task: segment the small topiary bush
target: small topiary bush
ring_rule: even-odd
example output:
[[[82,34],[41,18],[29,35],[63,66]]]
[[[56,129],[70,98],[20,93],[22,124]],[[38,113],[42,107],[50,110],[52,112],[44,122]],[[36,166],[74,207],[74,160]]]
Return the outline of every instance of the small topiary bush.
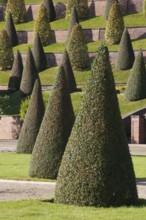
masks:
[[[75,6],[77,10],[77,12],[79,19],[83,19],[88,17],[89,13],[88,4],[88,0],[68,0],[66,14],[66,18],[67,18],[69,19],[71,15],[72,8]]]
[[[6,114],[6,112],[10,109],[10,105],[9,102],[10,104],[9,96],[5,95],[6,96],[0,96],[0,115],[2,115]]]
[[[13,61],[14,58],[13,53],[12,47],[9,36],[8,35],[6,31],[7,30],[2,30],[0,33],[0,69],[3,70],[8,69],[6,68],[11,68]]]
[[[49,17],[46,7],[42,4],[39,9],[35,23],[34,30],[34,34],[35,36],[36,32],[38,33],[41,40],[42,45],[45,46],[49,44],[51,40],[51,30]]]
[[[108,19],[106,26],[105,35],[105,39],[107,43],[111,45],[114,44],[119,43],[121,39],[123,31],[124,31],[124,22],[123,17],[121,12],[119,3],[115,2],[114,2],[111,7]]]
[[[11,12],[13,19],[14,23],[18,24],[21,23],[25,22],[26,20],[26,16],[25,1],[23,0],[8,0],[5,13],[5,17],[6,19],[9,13],[10,12]]]

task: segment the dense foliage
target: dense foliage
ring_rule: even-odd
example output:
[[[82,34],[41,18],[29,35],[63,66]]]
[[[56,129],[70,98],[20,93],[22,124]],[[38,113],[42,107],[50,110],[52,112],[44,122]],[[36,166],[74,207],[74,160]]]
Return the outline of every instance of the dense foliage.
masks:
[[[8,86],[9,89],[14,90],[18,90],[20,89],[20,85],[22,76],[23,68],[22,58],[20,53],[19,50],[16,53],[16,54],[13,64],[11,72],[9,81]]]
[[[0,69],[3,70],[8,69],[6,68],[11,68],[13,61],[14,58],[13,53],[12,47],[9,36],[8,35],[6,31],[7,30],[2,30],[0,33]]]
[[[32,157],[29,174],[33,177],[45,178],[52,179],[56,179],[60,165],[63,154],[69,137],[74,121],[74,114],[70,96],[63,66],[61,66],[58,73],[56,81],[48,105],[47,105],[45,113],[35,145],[33,150]]]
[[[18,39],[15,27],[11,13],[9,13],[7,17],[6,24],[6,30],[10,39],[11,44],[12,46],[16,46],[18,43]]]
[[[51,30],[49,17],[46,7],[42,4],[39,8],[39,9],[35,22],[34,30],[34,34],[35,36],[36,32],[39,34],[41,41],[42,45],[45,46],[49,44],[51,40]]]
[[[14,23],[18,24],[21,23],[25,22],[26,20],[26,16],[25,1],[23,0],[8,0],[5,13],[5,17],[6,19],[9,13],[10,12],[11,12],[13,19]]]
[[[84,97],[65,151],[59,171],[56,188],[55,197],[55,202],[58,203],[72,204],[86,206],[112,206],[131,205],[137,203],[137,196],[135,176],[126,137],[123,129],[114,81],[110,64],[108,50],[103,44],[98,49],[96,57],[92,65],[92,68],[89,80],[88,79],[87,90]]]
[[[140,100],[146,98],[146,73],[144,60],[142,52],[139,52],[139,53],[136,58],[131,71],[131,74],[128,80],[127,86],[125,91],[125,95],[128,100],[131,101],[135,101]]]
[[[50,22],[54,21],[55,19],[56,21],[56,13],[54,5],[52,0],[44,0],[43,3],[43,4],[46,8],[48,13]]]
[[[115,2],[118,2],[118,0],[106,0],[106,3],[104,11],[104,18],[107,19],[108,19],[108,18],[112,4]]]
[[[45,109],[44,106],[41,88],[40,80],[38,79],[36,79],[33,90],[30,102],[29,101],[29,106],[26,114],[25,117],[21,131],[18,142],[17,147],[17,153],[32,153],[32,152],[36,139],[44,114]]]
[[[89,66],[89,62],[88,51],[87,44],[85,38],[85,36],[82,29],[81,25],[77,24],[73,27],[72,31],[67,47],[68,52],[69,56],[73,69],[80,70],[82,70]]]
[[[116,69],[122,70],[126,70],[132,68],[134,61],[135,57],[131,41],[128,30],[125,27],[125,30],[123,32],[122,37],[121,39],[119,48],[115,63]]]
[[[69,18],[70,18],[71,12],[73,7],[75,6],[77,10],[77,12],[79,19],[83,19],[88,17],[89,13],[88,4],[88,0],[68,0],[67,4],[66,17]]]
[[[124,31],[124,22],[123,17],[121,12],[119,3],[118,2],[114,2],[111,7],[111,8],[108,19],[106,26],[105,35],[106,42],[111,45],[114,44],[119,43],[121,39],[123,31]]]

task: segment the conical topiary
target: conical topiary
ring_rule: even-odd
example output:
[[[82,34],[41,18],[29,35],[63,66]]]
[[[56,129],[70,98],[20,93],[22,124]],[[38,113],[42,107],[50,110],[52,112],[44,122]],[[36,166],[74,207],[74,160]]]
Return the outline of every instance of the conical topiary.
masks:
[[[108,48],[102,45],[98,49],[96,57],[93,63],[90,77],[87,86],[87,90],[82,103],[66,148],[59,171],[56,188],[55,197],[55,202],[58,203],[72,204],[86,206],[112,206],[131,205],[137,203],[137,196],[135,176],[129,151],[126,137],[123,129],[113,77],[109,59]]]
[[[43,47],[38,33],[36,33],[34,41],[33,50],[33,55],[37,70],[39,72],[45,69],[47,65],[47,62]]]
[[[20,89],[20,85],[22,76],[23,68],[22,58],[20,53],[19,50],[17,50],[15,59],[14,60],[12,68],[10,77],[8,85],[8,88],[12,90],[18,90]]]
[[[62,64],[64,68],[65,73],[68,84],[69,90],[71,92],[75,91],[77,89],[76,87],[76,83],[74,75],[70,61],[67,50],[65,50],[63,55]]]
[[[71,15],[69,26],[68,31],[66,42],[67,45],[68,42],[73,28],[76,24],[79,24],[79,21],[76,8],[75,5],[72,10]]]
[[[66,15],[67,18],[70,18],[71,13],[72,9],[74,6],[76,7],[79,19],[84,19],[88,17],[89,13],[88,4],[88,0],[68,0],[67,4]]]
[[[9,13],[7,17],[6,24],[6,30],[10,39],[11,44],[12,46],[16,46],[18,43],[18,39],[15,27],[11,13]]]
[[[117,2],[119,1],[117,0],[106,0],[106,3],[104,11],[104,18],[107,19],[108,19],[109,14],[112,4],[112,3]]]
[[[41,40],[42,45],[45,46],[49,44],[51,40],[51,30],[49,18],[49,15],[48,15],[46,7],[42,4],[39,8],[39,9],[36,20],[35,19],[34,33],[35,35],[37,31],[38,32]]]
[[[133,49],[130,37],[127,29],[125,27],[125,29],[122,36],[120,43],[119,49],[116,60],[115,64],[116,68],[117,69],[122,70],[126,70],[132,68],[134,61],[135,58]]]
[[[11,67],[13,63],[14,55],[13,56],[13,51],[9,36],[8,35],[6,31],[7,30],[2,30],[0,33],[0,69],[3,70],[8,69],[6,68],[11,68]]]
[[[21,82],[20,89],[22,96],[26,95],[30,95],[32,92],[35,80],[36,80],[37,77],[38,79],[38,74],[36,68],[34,59],[30,48],[29,47],[27,54],[26,61],[23,71],[22,78]]]
[[[43,4],[46,8],[48,13],[50,22],[54,21],[55,19],[56,21],[56,13],[54,5],[52,0],[44,0],[43,3]]]
[[[80,70],[82,70],[88,67],[89,65],[89,60],[87,44],[85,38],[85,36],[82,29],[81,25],[77,24],[73,27],[72,31],[69,42],[68,41],[68,46],[67,48],[69,56],[73,69]]]
[[[146,73],[144,60],[142,52],[139,52],[139,53],[135,60],[133,67],[131,71],[131,74],[128,80],[127,86],[125,91],[125,95],[128,100],[131,101],[135,101],[140,100],[146,98]]]
[[[25,117],[21,131],[18,142],[16,152],[19,153],[32,153],[32,152],[39,130],[44,114],[45,109],[42,95],[41,86],[39,78],[37,79],[36,79],[33,90],[30,103],[26,114]]]
[[[26,21],[26,14],[25,1],[23,0],[8,0],[6,7],[5,16],[6,20],[9,13],[10,12],[11,12],[13,19],[14,23],[17,24],[22,23]]]
[[[32,157],[29,174],[32,177],[56,179],[63,154],[74,122],[74,114],[70,96],[66,79],[64,71],[63,66],[61,66],[57,78],[56,83],[55,83],[51,97],[47,107],[45,113],[35,145],[33,150]]]
[[[105,39],[108,44],[110,44],[110,45],[119,43],[121,39],[123,31],[124,31],[124,22],[123,17],[121,12],[119,3],[115,1],[112,5],[110,11],[108,19],[106,26],[105,35]]]

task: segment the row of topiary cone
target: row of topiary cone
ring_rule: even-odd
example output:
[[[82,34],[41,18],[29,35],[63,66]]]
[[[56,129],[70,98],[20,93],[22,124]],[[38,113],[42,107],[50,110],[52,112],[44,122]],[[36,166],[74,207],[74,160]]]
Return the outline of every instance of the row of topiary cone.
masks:
[[[29,107],[27,112],[17,148],[17,153],[24,153],[33,148],[32,157],[29,171],[29,175],[34,177],[55,179],[57,176],[57,183],[55,195],[55,202],[60,203],[91,206],[111,206],[132,205],[137,203],[137,192],[134,172],[126,137],[124,133],[112,72],[112,70],[109,59],[109,53],[106,46],[102,45],[97,49],[97,54],[93,62],[85,94],[74,124],[74,115],[63,63],[60,67],[58,73],[49,102],[44,113],[44,108],[42,98],[40,83],[39,79],[36,79]],[[43,117],[41,125],[37,135],[36,128],[40,122],[40,116]],[[37,137],[35,141],[34,135]],[[31,121],[32,117],[34,121]]]

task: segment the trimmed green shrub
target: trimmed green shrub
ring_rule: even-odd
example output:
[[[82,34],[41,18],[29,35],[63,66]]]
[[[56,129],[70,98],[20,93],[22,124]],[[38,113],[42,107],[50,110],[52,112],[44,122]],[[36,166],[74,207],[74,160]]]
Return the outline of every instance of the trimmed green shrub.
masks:
[[[109,14],[111,7],[114,2],[118,2],[118,0],[106,0],[106,3],[104,11],[104,18],[107,19],[108,19]]]
[[[139,52],[139,53],[136,58],[132,68],[130,76],[128,80],[127,86],[125,91],[125,95],[128,100],[131,101],[135,101],[140,100],[146,98],[146,73],[144,60],[142,52]]]
[[[41,40],[42,45],[45,46],[49,44],[51,40],[51,30],[49,18],[49,15],[48,15],[46,7],[42,4],[39,8],[39,9],[36,20],[35,19],[34,33],[34,37],[37,31],[38,32]]]
[[[56,21],[56,13],[54,5],[52,0],[44,0],[43,3],[43,4],[46,8],[48,13],[50,22],[54,21],[55,19]]]
[[[11,13],[8,13],[7,19],[6,22],[6,30],[10,39],[11,45],[14,46],[18,45],[18,39],[15,27]]]
[[[69,18],[70,18],[71,12],[73,7],[75,6],[77,11],[78,16],[80,20],[83,19],[87,18],[89,14],[88,4],[88,0],[68,0],[66,12],[66,17]]]
[[[35,82],[34,87],[29,105],[23,124],[20,135],[18,141],[16,152],[19,153],[32,153],[33,148],[38,134],[39,130],[44,114],[45,109],[44,106],[41,88],[40,80],[38,78]]]
[[[26,61],[23,71],[20,87],[21,94],[22,96],[29,95],[31,94],[33,89],[34,83],[36,79],[37,77],[38,79],[38,74],[36,68],[34,59],[30,48],[29,47],[27,54]]]
[[[63,65],[66,77],[68,83],[69,91],[72,92],[76,90],[77,90],[76,85],[76,83],[74,75],[70,61],[67,50],[65,50],[63,55],[62,64]]]
[[[45,69],[47,65],[47,62],[43,47],[38,33],[36,33],[34,41],[33,50],[33,55],[37,70],[39,72]]]
[[[9,13],[10,11],[11,13],[11,14],[13,18],[14,23],[17,24],[22,23],[26,21],[26,16],[25,1],[23,0],[8,0],[5,13],[5,18],[6,20]]]
[[[20,107],[20,112],[21,120],[24,120],[26,114],[30,101],[30,96],[26,96],[28,97],[23,100],[22,101]]]
[[[56,81],[48,105],[47,105],[45,113],[35,145],[33,150],[31,163],[29,173],[30,177],[35,177],[51,179],[56,179],[63,154],[74,122],[74,114],[70,96],[63,66],[60,66]]]
[[[85,38],[85,36],[82,29],[81,25],[77,24],[73,27],[69,42],[68,43],[67,48],[69,56],[73,69],[78,70],[82,70],[88,67],[89,65],[89,60],[87,44]]]
[[[8,85],[8,88],[12,90],[18,90],[20,89],[20,85],[22,76],[23,68],[22,58],[20,53],[19,50],[17,50],[15,59],[14,60],[12,68],[10,77]]]
[[[143,13],[146,18],[146,0],[143,0]]]
[[[5,95],[6,96],[0,96],[0,115],[5,115],[7,112],[8,111],[10,110],[10,100],[9,96]]]
[[[126,70],[132,68],[134,61],[135,58],[133,49],[131,41],[128,30],[127,31],[126,27],[122,35],[118,52],[116,59],[115,65],[116,69],[122,70]]]
[[[98,48],[97,54],[92,65],[91,73],[87,85],[87,90],[84,97],[65,151],[59,171],[56,188],[55,197],[55,203],[61,203],[85,206],[97,206],[102,207],[128,205],[134,205],[137,201],[137,197],[136,184],[134,172],[127,141],[122,124],[115,86],[110,63],[108,49],[103,45]]]
[[[79,21],[76,8],[75,5],[72,10],[70,21],[68,31],[66,42],[66,45],[68,43],[72,30],[73,27],[77,24],[79,24]]]
[[[0,69],[3,70],[8,69],[6,68],[11,68],[11,67],[13,63],[14,56],[13,55],[13,51],[9,36],[8,35],[6,31],[7,30],[2,30],[0,33]]]
[[[121,39],[123,31],[124,31],[124,22],[123,17],[121,12],[119,3],[115,2],[114,2],[111,7],[111,8],[108,19],[106,26],[105,35],[105,39],[107,43],[111,45],[114,44],[119,43]]]

